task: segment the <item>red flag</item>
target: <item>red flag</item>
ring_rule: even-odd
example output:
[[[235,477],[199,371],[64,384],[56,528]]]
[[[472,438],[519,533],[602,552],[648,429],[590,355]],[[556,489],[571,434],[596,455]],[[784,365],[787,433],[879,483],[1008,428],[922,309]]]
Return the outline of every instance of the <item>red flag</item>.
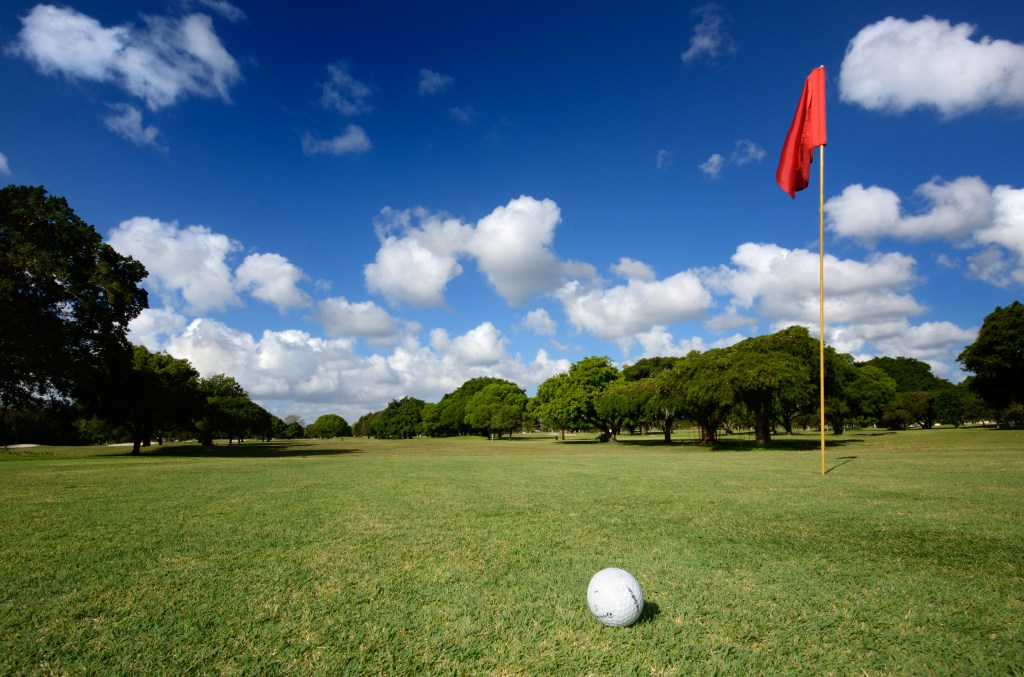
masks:
[[[806,80],[795,115],[784,144],[777,169],[776,180],[779,186],[794,199],[796,192],[808,187],[810,168],[813,158],[813,148],[822,145],[827,145],[826,132],[825,97],[825,70],[823,66],[813,70]]]

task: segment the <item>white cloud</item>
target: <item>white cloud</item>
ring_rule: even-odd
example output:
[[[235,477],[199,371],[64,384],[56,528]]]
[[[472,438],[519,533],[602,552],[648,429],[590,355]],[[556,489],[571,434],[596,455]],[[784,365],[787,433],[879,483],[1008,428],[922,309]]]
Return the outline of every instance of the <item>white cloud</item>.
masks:
[[[506,354],[504,337],[487,322],[458,337],[448,338],[443,330],[435,330],[431,346],[423,346],[411,335],[388,353],[356,356],[352,339],[323,339],[298,330],[266,331],[258,338],[210,319],[195,319],[167,344],[167,350],[174,356],[188,359],[205,376],[221,372],[234,377],[257,400],[276,407],[279,414],[297,412],[311,419],[328,411],[336,411],[352,422],[365,413],[383,409],[390,400],[411,396],[435,402],[471,378],[487,375],[507,379],[529,389],[557,372],[569,370],[569,361],[552,359],[541,349],[530,363]]]
[[[22,28],[11,51],[34,63],[41,72],[49,74],[59,73],[71,78],[113,83],[142,100],[153,111],[173,105],[189,95],[229,99],[229,89],[242,78],[235,59],[226,51],[215,32],[210,17],[202,14],[193,14],[179,19],[145,16],[145,27],[141,28],[127,24],[110,28],[103,27],[97,20],[71,9],[39,4],[22,19]]]
[[[275,305],[281,313],[289,309],[307,307],[310,303],[309,295],[298,287],[299,282],[308,279],[302,270],[278,254],[257,254],[248,255],[235,272],[237,288],[249,291],[256,298]]]
[[[0,153],[0,174],[8,175],[12,175],[12,171],[11,171],[9,166],[8,159],[4,153]]]
[[[560,209],[551,199],[537,200],[531,197],[521,196],[494,210],[478,222],[467,245],[467,251],[475,256],[479,266],[495,289],[506,301],[514,305],[522,304],[534,293],[550,291],[556,288],[566,269],[559,261],[551,248],[556,228],[561,221]]]
[[[165,349],[167,340],[182,331],[186,327],[187,319],[175,311],[173,307],[156,308],[144,308],[139,315],[129,323],[129,332],[128,337],[132,344],[144,346],[153,352],[159,352]]]
[[[443,301],[443,292],[448,282],[463,271],[457,260],[458,252],[464,249],[464,241],[469,235],[469,227],[456,220],[432,216],[421,210],[411,211],[398,211],[386,207],[375,225],[381,244],[374,261],[363,268],[368,290],[383,295],[391,304],[408,303],[415,306],[440,305]],[[413,226],[411,220],[414,216],[420,220],[418,226]]]
[[[448,344],[449,353],[461,364],[472,367],[487,366],[494,365],[507,358],[505,347],[508,341],[491,322],[484,322],[467,333],[452,340]]]
[[[917,107],[934,107],[946,117],[961,115],[987,106],[1024,107],[1024,45],[985,37],[976,41],[971,39],[977,28],[967,23],[954,24],[927,16],[914,22],[890,17],[863,28],[848,44],[839,77],[841,100],[872,110],[902,113]]]
[[[552,336],[556,333],[557,327],[557,323],[553,320],[545,309],[540,308],[529,311],[522,321],[522,325],[535,334],[542,336]]]
[[[682,62],[687,64],[705,57],[709,60],[714,60],[723,52],[734,54],[736,50],[735,44],[727,30],[728,16],[722,7],[714,2],[695,8],[692,13],[701,18],[693,30],[689,46],[681,55]]]
[[[672,153],[666,149],[661,149],[657,152],[655,165],[658,170],[663,171],[667,170],[672,166],[673,158]]]
[[[403,302],[421,306],[442,304],[446,283],[463,272],[458,258],[471,255],[497,293],[512,305],[522,304],[533,294],[554,291],[567,276],[593,277],[593,269],[589,265],[559,260],[551,248],[555,229],[561,220],[560,211],[554,201],[522,196],[494,210],[473,226],[454,219],[431,214],[421,209],[401,211],[384,209],[377,224],[377,234],[382,243],[374,262],[363,268],[367,286],[371,292],[380,293],[392,304]]]
[[[710,156],[707,161],[699,165],[699,169],[711,178],[715,179],[719,178],[726,162],[725,157],[720,154],[716,153]]]
[[[934,179],[918,187],[915,192],[929,208],[928,212],[917,215],[903,215],[900,198],[893,191],[875,186],[864,188],[860,183],[849,186],[839,195],[829,199],[825,206],[830,229],[841,237],[853,237],[870,244],[884,236],[916,240],[938,238],[959,239],[986,225],[991,219],[993,202],[990,188],[979,177],[963,177],[950,182]]]
[[[772,244],[744,243],[731,258],[731,265],[707,273],[705,279],[714,290],[731,295],[732,310],[738,314],[752,310],[778,327],[794,324],[818,327],[819,253],[801,249],[791,250]],[[827,323],[869,323],[922,313],[924,309],[905,291],[917,280],[914,273],[915,259],[896,253],[873,255],[865,262],[825,255],[825,310]]]
[[[1016,189],[1009,186],[998,186],[992,191],[993,211],[991,222],[974,233],[975,240],[984,245],[998,245],[1008,251],[1014,259],[1001,267],[1009,269],[1007,273],[998,276],[996,267],[986,269],[984,279],[1004,287],[1013,282],[1024,285],[1024,189]]]
[[[304,153],[308,155],[323,154],[340,155],[364,153],[372,148],[372,143],[362,127],[350,123],[343,134],[329,139],[319,139],[308,133],[303,135],[301,142]]]
[[[656,275],[654,269],[649,265],[643,262],[627,257],[620,257],[619,261],[610,269],[617,275],[628,280],[636,280],[644,282],[650,282],[656,280]]]
[[[638,334],[649,330],[656,325],[667,325],[673,322],[700,316],[712,303],[711,295],[694,272],[684,271],[661,280],[630,279],[626,284],[605,289],[585,286],[576,280],[569,281],[557,291],[556,295],[562,303],[568,319],[579,330],[586,331],[602,339],[615,340],[627,348]]]
[[[864,359],[876,355],[905,356],[925,360],[935,365],[952,360],[965,344],[972,341],[975,330],[962,328],[947,322],[927,322],[913,326],[908,318],[926,311],[908,291],[916,282],[914,258],[902,254],[874,254],[864,261],[825,256],[825,316],[827,340],[835,349]],[[751,312],[770,323],[770,332],[794,325],[804,325],[816,334],[819,322],[818,253],[805,250],[789,250],[773,244],[746,243],[737,248],[730,265],[704,272],[707,284],[718,293],[732,297],[726,317],[740,318]]]
[[[368,100],[372,94],[372,90],[369,86],[355,78],[351,73],[349,63],[345,61],[340,61],[327,66],[328,78],[325,82],[321,83],[322,94],[321,103],[326,108],[334,109],[347,116],[370,112],[372,107]]]
[[[839,236],[855,238],[870,246],[883,237],[917,240],[941,238],[950,240],[962,247],[979,247],[983,249],[968,257],[970,276],[1001,286],[1024,282],[1024,190],[1004,185],[991,188],[978,177],[963,177],[946,183],[935,179],[918,187],[915,192],[928,211],[915,215],[904,214],[899,196],[891,190],[875,186],[865,188],[859,184],[850,185],[839,195],[829,199],[825,205],[829,228]]]
[[[110,107],[116,112],[104,118],[104,123],[108,129],[117,133],[140,146],[151,146],[163,150],[163,145],[158,141],[159,129],[154,126],[144,126],[141,111],[135,107],[127,104],[115,104]]]
[[[395,321],[387,312],[371,301],[361,302],[350,302],[344,297],[335,297],[318,301],[316,319],[322,323],[327,334],[336,337],[361,337],[375,339],[381,339],[393,335],[397,329]]]
[[[452,77],[424,68],[420,70],[418,84],[418,90],[421,95],[433,95],[441,93],[447,90],[455,82]]]
[[[203,226],[192,225],[180,230],[175,222],[167,223],[147,217],[135,217],[121,223],[108,234],[107,242],[122,254],[131,256],[143,263],[149,273],[146,283],[165,299],[169,305],[178,305],[177,298],[179,293],[190,313],[220,310],[240,303],[231,271],[226,262],[228,255],[240,249],[241,245],[224,235],[215,233]]]

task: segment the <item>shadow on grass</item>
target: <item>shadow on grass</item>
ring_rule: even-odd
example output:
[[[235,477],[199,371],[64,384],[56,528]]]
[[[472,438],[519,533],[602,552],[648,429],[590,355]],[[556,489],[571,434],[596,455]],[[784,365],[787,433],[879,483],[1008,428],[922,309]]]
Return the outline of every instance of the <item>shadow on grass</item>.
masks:
[[[645,600],[641,614],[636,623],[637,624],[642,624],[652,622],[660,615],[660,608],[657,603]]]
[[[320,445],[311,444],[307,445],[295,442],[281,443],[272,443],[221,445],[203,447],[198,445],[153,447],[143,450],[141,457],[243,458],[260,458],[317,457],[361,453],[359,448],[326,448]]]
[[[684,447],[722,452],[781,451],[811,451],[820,449],[820,438],[780,436],[774,436],[768,445],[759,445],[751,439],[737,439],[721,438],[713,445],[701,445],[699,441],[691,439],[678,440],[674,439],[668,443],[663,440],[654,440],[650,439],[636,440],[620,437],[617,444],[625,446],[648,447],[652,448],[665,447]],[[826,442],[827,448],[839,448],[854,444],[863,444],[864,440],[855,439],[843,436],[833,436],[829,435]],[[596,444],[596,441],[578,442]]]
[[[856,456],[846,456],[842,457],[837,457],[836,460],[841,462],[837,463],[826,470],[825,473],[826,475],[857,458]]]

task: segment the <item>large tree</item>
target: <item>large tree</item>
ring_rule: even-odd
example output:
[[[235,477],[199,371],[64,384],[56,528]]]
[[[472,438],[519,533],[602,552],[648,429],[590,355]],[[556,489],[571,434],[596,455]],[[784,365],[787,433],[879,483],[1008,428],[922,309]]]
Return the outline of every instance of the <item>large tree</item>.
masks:
[[[131,433],[133,445],[132,454],[140,454],[140,446],[148,446],[153,436],[161,440],[167,430],[189,428],[202,410],[203,398],[199,388],[199,374],[187,360],[175,358],[165,353],[153,353],[141,346],[135,346],[133,353],[132,369],[127,378],[120,382],[110,384],[109,390],[116,394],[104,401],[104,414],[109,420],[123,425]]]
[[[474,428],[486,431],[489,438],[496,436],[500,439],[504,431],[508,431],[510,440],[514,431],[521,428],[524,420],[528,400],[524,391],[517,384],[504,380],[499,380],[487,385],[473,396],[465,406],[466,422]]]
[[[106,370],[125,369],[131,360],[131,347],[127,339],[127,324],[147,306],[147,294],[139,285],[146,275],[144,267],[132,258],[122,256],[104,242],[94,227],[81,220],[62,198],[48,195],[43,187],[9,186],[0,190],[0,314],[7,329],[0,332],[0,407],[20,406],[36,398],[89,400]]]
[[[324,414],[317,418],[315,422],[306,428],[304,432],[306,437],[323,439],[348,436],[352,436],[352,431],[351,427],[344,418],[337,414]]]
[[[1024,404],[1024,306],[1018,300],[1006,307],[998,307],[985,318],[976,340],[962,351],[957,359],[969,371],[975,374],[970,387],[993,409],[1002,410],[1013,404]]]
[[[770,443],[772,422],[777,404],[783,401],[805,402],[817,389],[814,358],[816,345],[804,327],[794,326],[774,334],[747,339],[730,348],[731,366],[727,376],[735,396],[753,413],[755,439],[758,446]]]

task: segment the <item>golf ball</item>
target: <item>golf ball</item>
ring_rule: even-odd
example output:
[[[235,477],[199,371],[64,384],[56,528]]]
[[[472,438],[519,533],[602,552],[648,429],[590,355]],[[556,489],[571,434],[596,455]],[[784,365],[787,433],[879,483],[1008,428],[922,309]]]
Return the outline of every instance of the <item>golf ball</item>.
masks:
[[[605,625],[618,627],[631,625],[640,617],[644,604],[643,592],[637,580],[628,572],[619,568],[606,568],[595,574],[590,581],[587,591],[588,606],[593,615]]]

